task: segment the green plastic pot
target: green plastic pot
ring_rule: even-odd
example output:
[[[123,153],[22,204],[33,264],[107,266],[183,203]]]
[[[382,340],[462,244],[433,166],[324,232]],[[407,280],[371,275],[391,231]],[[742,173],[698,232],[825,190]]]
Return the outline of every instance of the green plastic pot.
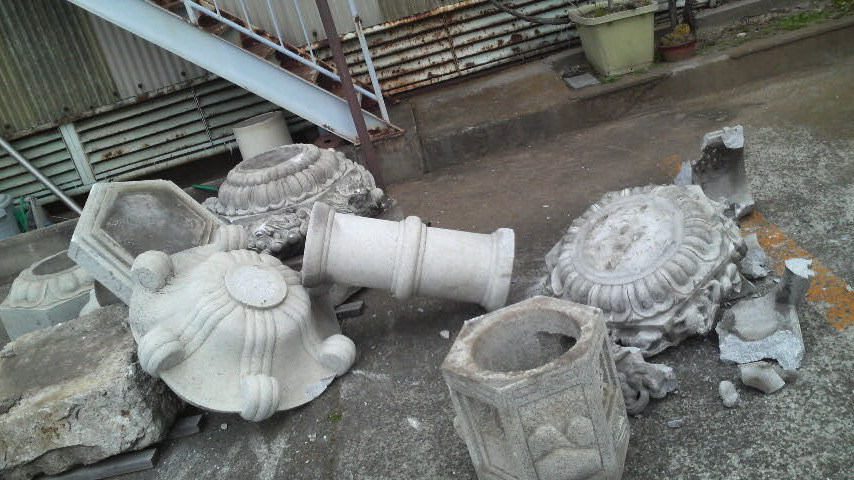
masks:
[[[586,5],[569,11],[568,16],[576,25],[586,58],[598,73],[608,76],[625,74],[652,64],[655,48],[654,33],[654,13],[658,7],[658,3],[653,1],[648,5],[594,18],[583,16],[596,8],[607,6],[607,2]]]

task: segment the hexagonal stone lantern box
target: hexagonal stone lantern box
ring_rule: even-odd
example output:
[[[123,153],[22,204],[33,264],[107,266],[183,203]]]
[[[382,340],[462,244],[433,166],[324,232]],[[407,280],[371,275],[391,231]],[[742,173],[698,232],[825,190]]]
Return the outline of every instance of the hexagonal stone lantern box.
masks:
[[[607,344],[605,325],[601,310],[558,299],[539,296],[466,322],[444,362],[442,368],[456,414],[455,427],[466,442],[479,479],[559,480],[621,478],[629,437],[629,426],[619,384]]]
[[[100,183],[93,185],[82,215],[79,220],[71,239],[68,255],[91,274],[94,278],[127,304],[130,300],[132,289],[130,273],[134,259],[143,252],[154,250],[172,254],[210,242],[216,229],[224,223],[172,182],[160,180],[130,182]]]

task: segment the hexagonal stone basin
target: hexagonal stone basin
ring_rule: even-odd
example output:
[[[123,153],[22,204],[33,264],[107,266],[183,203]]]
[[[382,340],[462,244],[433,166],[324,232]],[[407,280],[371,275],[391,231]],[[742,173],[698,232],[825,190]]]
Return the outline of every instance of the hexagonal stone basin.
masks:
[[[472,358],[482,369],[500,372],[516,372],[534,369],[550,363],[572,349],[580,334],[580,327],[573,321],[567,322],[567,316],[559,312],[544,310],[538,310],[509,318],[482,334],[472,347]]]

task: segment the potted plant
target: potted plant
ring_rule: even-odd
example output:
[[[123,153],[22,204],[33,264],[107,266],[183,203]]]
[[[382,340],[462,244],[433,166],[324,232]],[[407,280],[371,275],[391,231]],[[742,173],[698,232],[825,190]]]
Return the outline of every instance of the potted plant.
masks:
[[[673,31],[662,37],[659,49],[667,62],[673,62],[683,60],[693,56],[696,46],[696,38],[692,30],[689,25],[685,23],[681,23],[676,26]]]
[[[625,74],[651,64],[653,60],[655,45],[653,34],[654,28],[654,13],[658,7],[658,3],[650,0],[608,0],[608,1],[585,5],[571,9],[567,15],[576,25],[586,57],[596,71],[607,76]]]

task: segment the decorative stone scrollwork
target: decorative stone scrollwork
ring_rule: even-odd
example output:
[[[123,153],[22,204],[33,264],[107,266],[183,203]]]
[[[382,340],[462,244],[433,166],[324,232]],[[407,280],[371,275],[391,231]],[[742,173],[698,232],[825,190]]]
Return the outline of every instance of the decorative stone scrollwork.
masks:
[[[637,347],[623,347],[610,340],[609,345],[611,355],[614,361],[627,413],[633,415],[641,413],[647,406],[651,398],[659,399],[678,388],[678,383],[671,368],[665,365],[647,363]]]
[[[604,311],[608,325],[622,344],[640,348],[644,355],[653,355],[693,334],[704,334],[710,330],[722,299],[740,288],[740,278],[735,262],[741,258],[745,248],[736,224],[722,215],[723,206],[708,199],[698,186],[661,186],[628,189],[607,194],[572,223],[566,234],[546,257],[552,293],[565,299],[598,307]]]
[[[243,161],[230,171],[219,190],[218,197],[206,200],[204,206],[229,222],[247,226],[250,233],[249,248],[256,251],[284,257],[298,253],[302,248],[306,233],[306,223],[313,203],[323,201],[339,212],[365,216],[375,216],[382,212],[386,196],[376,187],[373,177],[364,168],[348,159],[341,153],[307,144],[295,144],[282,146]]]
[[[150,374],[162,378],[173,391],[188,402],[209,410],[240,413],[243,418],[254,421],[266,419],[278,410],[290,409],[308,402],[322,392],[335,377],[347,371],[356,359],[353,341],[339,333],[331,308],[323,294],[313,298],[302,286],[298,274],[271,256],[247,250],[228,250],[229,238],[240,240],[242,227],[230,226],[222,229],[212,244],[170,256],[152,250],[136,257],[131,274],[135,283],[130,305],[130,326],[137,341],[140,365]]]

